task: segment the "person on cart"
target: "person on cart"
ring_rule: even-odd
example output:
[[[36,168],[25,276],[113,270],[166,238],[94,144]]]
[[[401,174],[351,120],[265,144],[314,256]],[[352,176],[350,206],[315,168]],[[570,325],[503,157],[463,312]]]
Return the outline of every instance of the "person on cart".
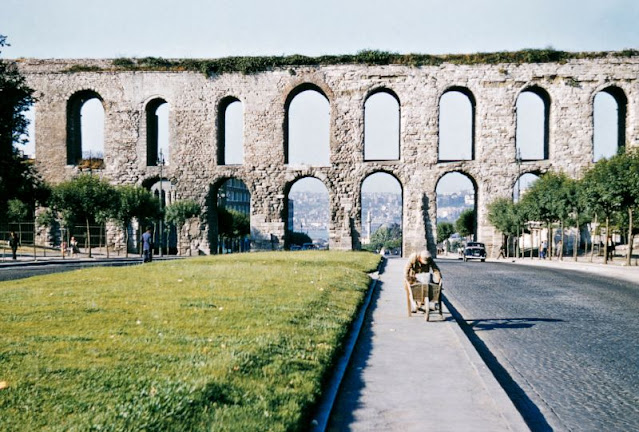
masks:
[[[428,274],[428,283],[436,285],[440,284],[442,280],[442,276],[441,271],[433,259],[431,253],[426,250],[423,250],[418,253],[414,253],[410,255],[404,271],[404,275],[406,287],[409,291],[411,285],[419,282],[417,278],[417,274]]]

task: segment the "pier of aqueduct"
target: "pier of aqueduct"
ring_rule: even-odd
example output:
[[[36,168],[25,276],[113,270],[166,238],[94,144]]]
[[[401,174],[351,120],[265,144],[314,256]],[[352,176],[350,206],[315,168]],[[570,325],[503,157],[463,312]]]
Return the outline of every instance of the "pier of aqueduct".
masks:
[[[173,183],[177,199],[194,199],[206,206],[216,204],[207,198],[228,178],[242,179],[251,194],[250,219],[254,248],[283,247],[287,221],[287,196],[292,184],[302,177],[314,177],[323,182],[329,193],[330,210],[329,243],[331,249],[359,249],[362,230],[361,187],[367,176],[381,171],[392,175],[401,183],[403,198],[404,253],[426,248],[435,249],[436,187],[440,178],[451,171],[468,175],[476,188],[477,238],[492,247],[502,240],[487,220],[487,205],[498,196],[511,196],[519,174],[562,170],[574,177],[593,162],[593,100],[600,91],[612,95],[618,103],[619,146],[639,146],[639,57],[606,56],[592,59],[575,59],[560,63],[458,65],[445,63],[438,66],[364,65],[294,66],[249,75],[230,73],[211,76],[191,71],[141,71],[113,70],[110,60],[19,60],[17,64],[36,94],[36,160],[43,177],[54,184],[79,173],[75,161],[82,151],[79,141],[79,108],[85,100],[98,97],[104,108],[104,167],[100,174],[115,184],[144,184],[160,175],[148,134],[149,113],[158,101],[169,103],[170,161],[162,175]],[[288,164],[287,135],[288,107],[295,96],[309,88],[323,94],[330,104],[330,163],[324,166]],[[366,99],[378,92],[389,92],[398,102],[400,110],[399,157],[395,160],[364,160],[364,114]],[[439,106],[442,95],[455,90],[467,96],[472,106],[472,156],[463,160],[439,160]],[[516,161],[516,102],[519,95],[527,91],[537,94],[545,104],[544,156],[534,160]],[[242,102],[244,157],[243,164],[226,165],[220,155],[223,149],[223,115],[229,101]],[[208,253],[215,224],[205,218],[192,245]]]

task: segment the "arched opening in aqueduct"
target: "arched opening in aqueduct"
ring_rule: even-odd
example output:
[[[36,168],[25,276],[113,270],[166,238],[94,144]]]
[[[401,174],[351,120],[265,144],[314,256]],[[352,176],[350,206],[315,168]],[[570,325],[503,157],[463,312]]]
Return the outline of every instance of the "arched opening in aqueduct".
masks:
[[[475,109],[476,103],[473,94],[467,88],[461,87],[451,87],[441,95],[439,103],[439,113],[438,122],[439,126],[438,161],[450,161],[475,160]]]
[[[402,234],[399,238],[399,245],[393,248],[392,252],[396,252],[401,255],[403,247],[403,188],[399,180],[393,175],[386,172],[379,171],[369,175],[362,181],[360,198],[361,200],[361,216],[362,226],[361,235],[363,244],[368,244],[377,230],[383,227],[387,228],[393,233],[397,228]]]
[[[67,101],[67,164],[72,165],[77,165],[82,159],[103,159],[104,155],[104,119],[105,115],[103,101],[102,97],[96,92],[92,90],[85,90],[74,93]]]
[[[251,249],[248,237],[250,229],[251,195],[247,186],[240,178],[228,177],[219,180],[209,186],[209,192],[206,198],[206,211],[208,230],[208,241],[211,253],[218,253],[245,252]]]
[[[595,94],[592,104],[593,108],[593,161],[597,161],[603,158],[608,158],[613,156],[621,149],[625,148],[626,144],[626,130],[627,98],[623,90],[618,87],[610,86],[601,90]]]
[[[436,185],[437,223],[444,222],[452,223],[454,227],[461,213],[466,210],[472,209],[474,219],[472,241],[477,239],[478,214],[477,209],[477,185],[473,177],[463,172],[457,171],[449,172],[440,177]],[[437,227],[435,227],[435,237],[437,232]]]
[[[284,142],[284,163],[294,165],[330,166],[330,105],[328,97],[318,86],[309,83],[298,86],[288,96],[285,103]]]
[[[328,190],[323,182],[316,177],[304,176],[286,184],[284,194],[283,219],[285,223],[285,234],[284,245],[285,249],[289,249],[293,246],[300,246],[299,241],[294,237],[295,233],[302,233],[308,235],[314,244],[320,247],[328,245],[330,226],[330,198]]]

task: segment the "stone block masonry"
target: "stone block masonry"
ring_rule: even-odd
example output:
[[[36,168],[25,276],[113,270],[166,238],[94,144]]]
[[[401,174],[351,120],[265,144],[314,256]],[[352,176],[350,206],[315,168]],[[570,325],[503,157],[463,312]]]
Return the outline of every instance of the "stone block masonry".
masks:
[[[592,59],[574,59],[560,63],[411,66],[334,65],[275,69],[251,75],[233,73],[211,76],[189,71],[130,71],[113,69],[112,60],[40,60],[22,59],[16,62],[36,94],[36,156],[39,169],[46,181],[57,183],[78,174],[78,167],[67,163],[68,105],[75,93],[93,91],[102,101],[105,111],[105,167],[100,174],[115,184],[139,184],[159,175],[159,167],[146,165],[146,103],[158,97],[169,103],[170,162],[163,170],[174,184],[177,199],[195,198],[211,214],[216,201],[207,199],[228,177],[243,180],[251,194],[251,226],[255,249],[282,248],[286,230],[286,197],[293,182],[308,175],[320,179],[328,189],[330,206],[330,249],[358,249],[362,232],[361,185],[368,175],[382,171],[397,177],[403,188],[404,255],[426,247],[435,253],[436,187],[439,179],[448,172],[460,172],[470,177],[476,188],[477,239],[497,248],[502,238],[487,221],[487,205],[497,197],[510,197],[519,173],[561,171],[576,177],[593,162],[593,103],[596,93],[611,89],[624,96],[625,146],[639,146],[639,57],[606,56]],[[330,103],[330,166],[293,166],[285,163],[286,101],[297,89],[310,85],[324,92]],[[399,98],[401,116],[400,160],[364,161],[364,105],[368,96],[379,89],[389,89]],[[438,131],[439,99],[450,89],[471,94],[474,101],[473,160],[438,162]],[[516,163],[516,103],[518,95],[529,88],[542,89],[548,96],[548,154],[546,159]],[[224,166],[217,163],[220,101],[231,96],[243,103],[244,164]],[[212,217],[203,219],[199,238],[191,240],[208,253]]]

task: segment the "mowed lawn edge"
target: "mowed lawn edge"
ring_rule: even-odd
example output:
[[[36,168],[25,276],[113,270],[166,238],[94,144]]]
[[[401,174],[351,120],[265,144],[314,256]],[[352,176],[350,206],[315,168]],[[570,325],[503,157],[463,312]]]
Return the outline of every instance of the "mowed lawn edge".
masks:
[[[311,251],[258,253],[203,257],[126,267],[94,268],[0,283],[0,388],[0,428],[7,430],[107,430],[198,430],[277,431],[306,430],[315,406],[371,281],[368,274],[376,269],[380,256],[363,252],[325,252]]]

